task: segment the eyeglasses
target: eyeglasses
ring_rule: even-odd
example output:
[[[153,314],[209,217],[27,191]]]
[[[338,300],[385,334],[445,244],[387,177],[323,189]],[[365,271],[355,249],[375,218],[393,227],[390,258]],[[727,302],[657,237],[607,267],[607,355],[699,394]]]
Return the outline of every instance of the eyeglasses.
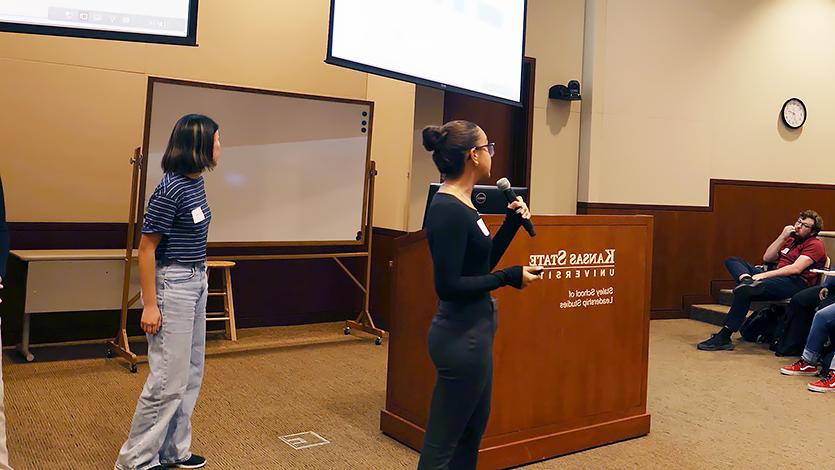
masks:
[[[495,153],[495,143],[491,142],[480,146],[473,147],[473,150],[477,150],[483,148],[487,150],[490,157],[493,157]]]
[[[796,224],[799,224],[804,227],[808,229],[813,229],[814,225],[815,224],[810,224],[804,223],[802,218],[799,218],[796,222]]]

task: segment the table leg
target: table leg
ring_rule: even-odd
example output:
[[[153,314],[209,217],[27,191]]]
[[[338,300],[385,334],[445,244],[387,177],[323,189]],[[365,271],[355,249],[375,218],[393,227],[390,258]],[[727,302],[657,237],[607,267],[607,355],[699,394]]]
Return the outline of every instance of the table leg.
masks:
[[[28,363],[34,361],[34,356],[29,350],[30,324],[31,314],[27,313],[23,313],[23,324],[21,340],[18,345],[18,349]]]

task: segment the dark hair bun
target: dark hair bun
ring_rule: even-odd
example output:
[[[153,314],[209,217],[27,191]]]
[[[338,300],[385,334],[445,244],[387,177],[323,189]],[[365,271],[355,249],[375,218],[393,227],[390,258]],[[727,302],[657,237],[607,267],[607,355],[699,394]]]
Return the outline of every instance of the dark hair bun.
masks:
[[[423,146],[428,151],[435,151],[439,145],[447,136],[448,132],[444,130],[441,126],[426,126],[422,132]]]

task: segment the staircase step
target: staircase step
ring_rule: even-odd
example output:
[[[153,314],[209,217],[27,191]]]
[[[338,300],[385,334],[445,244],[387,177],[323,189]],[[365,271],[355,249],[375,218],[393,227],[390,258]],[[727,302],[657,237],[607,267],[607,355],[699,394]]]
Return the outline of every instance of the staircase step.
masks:
[[[730,306],[733,300],[733,293],[732,289],[721,289],[717,297],[717,303],[721,305]]]

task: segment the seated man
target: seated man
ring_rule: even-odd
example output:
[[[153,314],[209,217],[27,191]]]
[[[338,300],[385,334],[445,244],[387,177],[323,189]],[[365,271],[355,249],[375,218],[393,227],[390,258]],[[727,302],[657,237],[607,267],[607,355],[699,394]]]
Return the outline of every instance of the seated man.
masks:
[[[780,372],[785,375],[815,375],[819,370],[819,365],[826,341],[835,335],[835,305],[831,305],[820,310],[815,314],[811,329],[808,336],[806,346],[800,359],[791,365],[781,368]],[[835,391],[835,364],[827,363],[827,370],[821,374],[821,380],[809,383],[807,388],[811,391],[820,392]]]
[[[755,300],[776,300],[788,298],[817,282],[817,275],[809,270],[824,268],[826,257],[824,245],[816,236],[823,227],[823,220],[814,210],[803,211],[794,225],[786,226],[780,235],[766,250],[762,260],[767,263],[776,263],[776,269],[767,271],[753,267],[745,261],[734,257],[725,260],[726,267],[738,284],[734,289],[734,299],[723,326],[720,331],[698,345],[698,349],[709,351],[734,349],[730,336],[739,329],[748,312],[751,302]]]

